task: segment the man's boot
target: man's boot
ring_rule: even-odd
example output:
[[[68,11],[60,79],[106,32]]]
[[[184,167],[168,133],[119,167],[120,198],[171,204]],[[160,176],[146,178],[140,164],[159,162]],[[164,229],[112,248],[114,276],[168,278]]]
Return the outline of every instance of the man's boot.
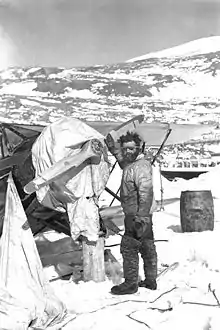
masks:
[[[140,250],[141,255],[144,263],[144,266],[145,280],[138,283],[139,287],[144,287],[151,290],[156,290],[157,288],[156,277],[157,279],[157,257],[156,248],[153,240],[145,239],[142,243]]]
[[[140,242],[137,240],[131,237],[124,235],[122,239],[121,246],[121,253],[123,257],[123,268],[125,281],[119,285],[113,286],[111,289],[111,293],[117,295],[132,294],[137,292],[138,290],[138,284],[139,262],[139,258],[138,254],[140,246]]]

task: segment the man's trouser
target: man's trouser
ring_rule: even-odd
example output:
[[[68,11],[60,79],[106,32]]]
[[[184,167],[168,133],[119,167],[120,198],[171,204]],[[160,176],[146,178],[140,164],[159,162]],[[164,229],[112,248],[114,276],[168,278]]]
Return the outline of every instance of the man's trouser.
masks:
[[[140,253],[143,260],[144,266],[145,279],[148,281],[155,281],[157,276],[157,257],[156,248],[154,242],[153,228],[152,221],[152,216],[147,217],[147,224],[146,228],[141,236],[137,238],[137,234],[135,229],[134,220],[134,216],[126,215],[125,218],[125,233],[122,239],[121,244],[121,252],[123,259],[123,266],[125,281],[129,283],[138,283],[139,263],[139,257],[138,253]]]

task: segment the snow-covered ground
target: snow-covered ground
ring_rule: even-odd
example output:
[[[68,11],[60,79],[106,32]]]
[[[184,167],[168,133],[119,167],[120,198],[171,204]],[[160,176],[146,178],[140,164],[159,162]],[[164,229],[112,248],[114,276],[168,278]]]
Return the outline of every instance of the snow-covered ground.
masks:
[[[71,280],[59,280],[50,282],[57,295],[66,305],[74,319],[61,328],[67,330],[102,330],[142,329],[165,330],[175,329],[182,330],[218,330],[220,322],[220,260],[219,256],[220,246],[220,191],[219,186],[220,168],[215,168],[210,173],[204,174],[198,178],[187,181],[183,180],[172,182],[163,179],[163,183],[165,203],[165,209],[155,212],[153,220],[158,259],[158,290],[152,291],[142,288],[134,295],[114,296],[110,294],[110,288],[122,279],[121,267],[116,265],[112,270],[112,277],[106,277],[106,281],[101,283],[87,282],[75,283]],[[182,233],[180,222],[180,211],[179,198],[181,190],[203,190],[210,189],[213,195],[215,216],[214,231],[209,231],[189,233]],[[106,245],[120,243],[121,236],[114,235],[109,237],[106,241]],[[119,250],[119,246],[111,247],[111,251],[121,265],[122,260]],[[57,275],[53,267],[48,267],[44,270],[50,279]],[[59,240],[63,235],[52,234],[47,238],[56,241],[59,246]],[[140,277],[143,277],[143,267],[140,259]],[[169,198],[173,198],[173,202],[167,202]],[[155,183],[156,190],[160,187]]]

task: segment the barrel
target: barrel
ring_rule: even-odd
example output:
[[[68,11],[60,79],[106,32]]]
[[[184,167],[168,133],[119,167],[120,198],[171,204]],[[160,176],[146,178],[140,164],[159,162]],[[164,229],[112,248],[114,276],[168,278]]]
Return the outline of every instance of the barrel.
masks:
[[[180,218],[182,230],[184,232],[200,232],[208,230],[214,230],[214,206],[212,194],[210,190],[204,190],[202,191],[182,191],[180,199]]]

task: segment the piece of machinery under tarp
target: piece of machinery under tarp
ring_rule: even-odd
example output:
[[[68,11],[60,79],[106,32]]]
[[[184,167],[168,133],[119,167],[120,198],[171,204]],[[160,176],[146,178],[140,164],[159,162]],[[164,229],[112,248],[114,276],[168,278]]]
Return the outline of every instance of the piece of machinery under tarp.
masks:
[[[35,178],[35,169],[32,162],[32,155],[31,150],[34,143],[46,126],[24,124],[8,123],[1,123],[0,126],[0,236],[1,233],[4,215],[4,209],[8,174],[11,172],[29,222],[34,235],[48,228],[50,228],[70,236],[71,235],[68,217],[66,213],[62,213],[53,208],[49,208],[38,201],[36,197],[36,191],[31,194],[25,192],[24,187]],[[137,116],[125,123],[118,124],[116,123],[104,123],[94,122],[88,123],[89,127],[92,127],[97,133],[102,135],[102,139],[110,131],[126,126],[127,129],[133,129],[143,120],[143,116]],[[107,191],[114,197],[115,193],[106,187]],[[73,146],[76,143],[72,141]]]

